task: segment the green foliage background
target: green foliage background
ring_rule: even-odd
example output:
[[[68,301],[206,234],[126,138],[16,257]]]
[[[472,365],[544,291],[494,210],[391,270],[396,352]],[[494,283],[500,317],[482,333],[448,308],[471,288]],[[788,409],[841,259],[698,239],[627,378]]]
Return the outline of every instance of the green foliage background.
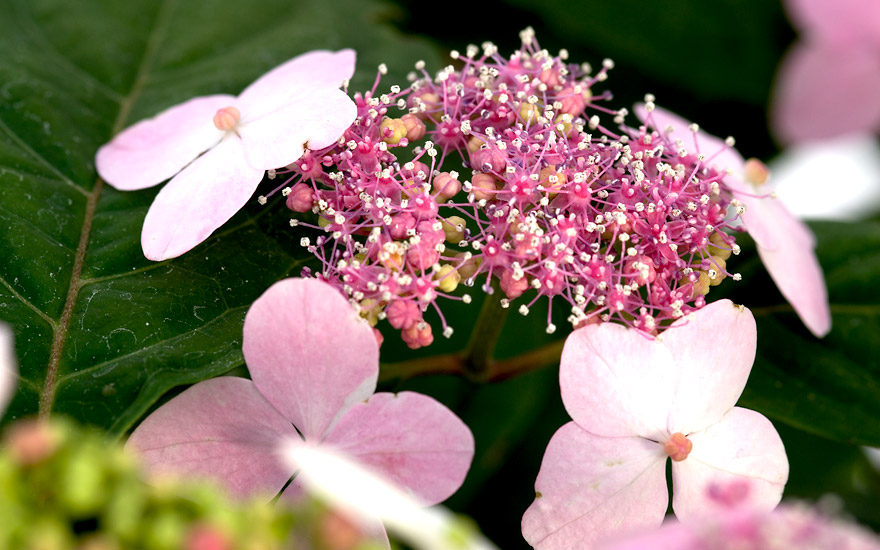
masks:
[[[64,414],[122,436],[158,402],[184,385],[242,368],[241,325],[249,304],[277,279],[297,274],[305,261],[283,208],[249,206],[197,249],[177,260],[153,263],[142,258],[139,241],[141,223],[157,189],[120,194],[97,179],[93,162],[96,149],[127,125],[195,95],[238,92],[266,70],[308,49],[354,47],[360,59],[352,90],[370,88],[379,62],[390,66],[384,84],[402,83],[416,59],[439,69],[448,50],[492,39],[507,53],[518,47],[518,31],[531,24],[544,48],[568,48],[572,60],[597,64],[607,56],[617,61],[606,86],[615,92],[614,105],[628,106],[651,91],[662,105],[698,122],[713,134],[734,135],[743,154],[768,159],[778,152],[764,120],[775,68],[794,35],[779,4],[762,0],[673,0],[626,9],[609,2],[551,0],[540,4],[515,0],[500,3],[403,1],[396,5],[374,0],[274,0],[246,3],[229,0],[172,0],[125,3],[106,0],[3,0],[0,34],[0,318],[14,327],[21,372],[20,387],[4,421],[38,413]],[[748,243],[732,265],[745,276],[742,283],[727,282],[709,296],[731,298],[753,309],[759,326],[759,357],[741,403],[769,415],[781,430],[793,469],[786,496],[816,498],[827,491],[840,494],[849,512],[875,528],[880,527],[880,479],[855,444],[880,445],[880,294],[875,290],[880,268],[880,222],[814,225],[831,298],[835,329],[821,342],[808,333],[776,290]],[[502,548],[523,548],[518,520],[534,496],[532,487],[547,440],[567,419],[559,398],[554,365],[500,382],[480,384],[449,375],[387,380],[385,390],[416,389],[436,396],[457,411],[475,432],[478,453],[467,483],[448,505],[475,518]],[[528,318],[509,317],[496,354],[509,358],[548,343],[538,311]],[[462,350],[479,305],[448,307],[457,335],[417,356]],[[382,361],[401,361],[412,357],[389,332]]]

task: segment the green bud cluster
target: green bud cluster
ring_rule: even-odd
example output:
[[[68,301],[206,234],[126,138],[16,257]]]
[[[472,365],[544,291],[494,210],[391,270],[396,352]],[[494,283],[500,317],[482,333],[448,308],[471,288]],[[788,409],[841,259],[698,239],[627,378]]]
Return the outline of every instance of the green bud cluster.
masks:
[[[22,550],[268,550],[294,548],[290,539],[296,523],[292,511],[265,501],[233,502],[218,488],[202,484],[171,482],[149,485],[142,481],[136,459],[101,433],[77,427],[67,422],[54,420],[50,424],[27,421],[12,425],[6,430],[0,450],[0,548]]]

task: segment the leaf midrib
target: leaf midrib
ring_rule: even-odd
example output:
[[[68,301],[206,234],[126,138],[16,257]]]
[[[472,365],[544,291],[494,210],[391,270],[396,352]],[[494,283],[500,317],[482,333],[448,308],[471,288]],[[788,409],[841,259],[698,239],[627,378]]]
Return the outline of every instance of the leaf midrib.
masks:
[[[85,286],[81,276],[94,218],[105,182],[99,176],[91,191],[87,193],[87,200],[80,238],[74,258],[69,287],[60,319],[53,329],[53,337],[46,374],[39,402],[39,417],[46,418],[49,414],[53,404],[57,387],[58,370],[74,309],[80,290]],[[119,111],[110,135],[115,135],[124,127],[134,105],[146,84],[160,45],[168,28],[171,13],[177,0],[163,0],[151,31],[131,89],[121,102]]]

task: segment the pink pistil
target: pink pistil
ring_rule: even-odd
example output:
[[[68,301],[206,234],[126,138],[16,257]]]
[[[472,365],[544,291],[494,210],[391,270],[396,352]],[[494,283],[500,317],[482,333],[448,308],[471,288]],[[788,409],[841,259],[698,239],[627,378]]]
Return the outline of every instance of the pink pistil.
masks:
[[[213,118],[214,127],[222,131],[228,131],[233,129],[239,123],[241,116],[240,111],[236,108],[232,106],[228,106],[220,109],[216,112]]]
[[[693,443],[683,434],[676,431],[664,445],[664,451],[673,461],[678,462],[685,460],[687,458],[693,447]]]

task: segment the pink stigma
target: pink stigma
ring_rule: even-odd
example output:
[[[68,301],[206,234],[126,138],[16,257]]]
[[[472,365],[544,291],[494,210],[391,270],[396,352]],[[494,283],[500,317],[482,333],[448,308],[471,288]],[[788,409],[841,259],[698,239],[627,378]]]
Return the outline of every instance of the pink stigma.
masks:
[[[222,131],[228,131],[233,129],[238,123],[241,117],[240,112],[238,109],[232,106],[228,106],[220,109],[216,112],[213,118],[213,122],[216,128]]]
[[[676,431],[664,445],[664,450],[669,457],[674,461],[679,462],[684,460],[687,458],[693,447],[693,443],[683,434]]]

